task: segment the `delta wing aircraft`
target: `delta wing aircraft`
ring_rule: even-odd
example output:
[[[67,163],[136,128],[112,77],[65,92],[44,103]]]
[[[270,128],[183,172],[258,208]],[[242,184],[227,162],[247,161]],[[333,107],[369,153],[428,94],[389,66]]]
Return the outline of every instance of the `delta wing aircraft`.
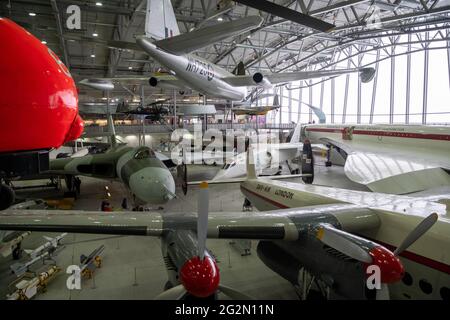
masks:
[[[175,197],[175,182],[171,173],[163,161],[159,159],[154,151],[148,147],[144,146],[135,148],[124,145],[115,145],[104,153],[96,154],[89,154],[83,157],[71,158],[63,158],[51,160],[49,173],[53,174],[64,175],[68,189],[73,191],[75,182],[74,177],[79,175],[110,180],[116,180],[122,182],[129,191],[132,196],[135,205],[146,204],[151,204],[158,205],[163,204]]]
[[[134,213],[106,215],[95,212],[71,211],[54,211],[50,214],[45,211],[31,210],[22,212],[7,210],[0,213],[0,229],[105,234],[119,234],[161,237],[163,258],[166,262],[169,275],[168,288],[159,298],[176,299],[190,295],[196,297],[207,297],[221,291],[235,298],[246,298],[241,292],[220,284],[220,274],[217,264],[206,248],[206,238],[238,239],[251,239],[260,240],[257,249],[258,255],[267,266],[291,282],[304,288],[302,298],[313,288],[318,289],[328,298],[371,299],[448,299],[450,279],[450,228],[449,209],[443,201],[449,201],[449,195],[435,195],[434,199],[338,189],[334,188],[275,181],[256,177],[255,165],[250,163],[251,151],[247,161],[248,177],[241,185],[241,191],[260,210],[273,210],[261,212],[208,213],[207,183],[200,185],[197,215],[190,213]],[[370,277],[375,288],[366,285]]]
[[[442,188],[447,188],[447,193],[450,188],[450,128],[446,126],[406,125],[331,125],[320,124],[316,125],[305,125],[302,129],[302,139],[308,139],[312,142],[329,145],[338,150],[345,160],[345,173],[350,180],[365,185],[372,191],[396,194],[405,194],[424,191],[429,193],[431,189]]]
[[[153,75],[149,77],[135,77],[84,79],[79,83],[96,89],[109,90],[113,89],[116,83],[125,84],[148,84],[156,88],[181,90],[192,89],[204,95],[238,102],[248,99],[252,96],[250,88],[259,87],[269,89],[275,85],[300,80],[336,76],[349,73],[359,73],[363,83],[373,80],[375,70],[371,68],[360,68],[337,70],[307,71],[264,74],[258,71],[252,75],[235,75],[216,65],[191,53],[196,50],[231,37],[248,32],[260,26],[264,20],[258,16],[250,16],[237,20],[221,23],[180,34],[172,5],[170,0],[148,0],[146,13],[145,36],[138,36],[135,43],[124,43],[117,40],[107,45],[135,50],[140,49],[144,51],[152,58],[171,71],[171,75]]]

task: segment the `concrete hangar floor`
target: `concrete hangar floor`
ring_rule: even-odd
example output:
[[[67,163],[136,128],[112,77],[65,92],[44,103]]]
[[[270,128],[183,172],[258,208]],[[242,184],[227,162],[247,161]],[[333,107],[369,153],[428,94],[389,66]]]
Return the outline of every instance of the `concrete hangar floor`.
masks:
[[[61,241],[65,248],[53,259],[62,270],[49,285],[46,292],[36,295],[35,299],[152,299],[162,292],[167,279],[166,269],[162,258],[159,239],[148,237],[69,234]],[[298,299],[295,289],[290,283],[268,268],[259,259],[255,251],[256,242],[252,243],[251,255],[241,255],[242,251],[235,245],[223,240],[208,240],[207,245],[217,259],[221,277],[221,283],[239,290],[258,299]],[[105,194],[104,187],[108,184],[112,198],[111,204],[115,208],[120,208],[124,193],[124,189],[120,183],[113,183],[96,179],[81,177],[81,195],[74,205],[73,209],[86,210],[100,210],[100,204]],[[67,290],[66,283],[68,276],[65,272],[68,265],[79,264],[80,254],[87,255],[102,244],[105,245],[102,267],[95,271],[93,278],[81,280],[81,290]],[[241,211],[244,200],[237,183],[210,186],[210,211]],[[344,174],[342,166],[325,167],[322,159],[316,159],[315,178],[314,184],[368,191],[365,187],[351,182]],[[196,211],[197,201],[197,187],[191,187],[185,197],[180,190],[176,190],[178,197],[164,206],[164,211],[178,212],[183,211]],[[0,299],[4,299],[10,290],[8,287],[16,278],[9,268],[14,262],[11,257],[6,258],[0,257]],[[220,168],[212,166],[198,166],[188,171],[188,180],[211,179]],[[34,232],[23,241],[22,248],[34,249],[45,242],[43,235],[53,237],[59,234],[42,233]],[[50,198],[63,191],[28,190],[18,192],[18,196],[29,198]],[[29,269],[40,273],[43,268],[42,262],[38,262]],[[225,295],[220,294],[218,299],[228,299]],[[301,183],[301,179],[293,179],[289,181]]]

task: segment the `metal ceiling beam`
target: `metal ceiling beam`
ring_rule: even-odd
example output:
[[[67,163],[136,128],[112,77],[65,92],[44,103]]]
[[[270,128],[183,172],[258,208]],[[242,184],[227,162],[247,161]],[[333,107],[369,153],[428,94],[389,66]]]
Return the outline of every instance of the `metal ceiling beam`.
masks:
[[[57,5],[55,0],[50,0],[51,4],[54,14],[56,22],[57,27],[57,31],[60,41],[60,43],[63,53],[64,62],[67,68],[70,70],[70,63],[67,50],[63,32],[63,30],[61,18],[58,6]]]

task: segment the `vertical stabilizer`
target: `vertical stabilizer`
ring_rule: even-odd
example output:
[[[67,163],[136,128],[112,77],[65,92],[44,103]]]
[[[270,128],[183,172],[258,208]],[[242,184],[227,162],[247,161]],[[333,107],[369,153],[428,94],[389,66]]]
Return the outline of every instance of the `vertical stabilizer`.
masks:
[[[145,26],[145,32],[147,37],[159,40],[172,37],[180,34],[174,11],[172,5],[171,0],[147,0],[147,4]]]
[[[302,124],[298,123],[295,128],[291,137],[290,138],[288,142],[291,143],[296,143],[300,142],[301,129],[301,125]]]
[[[250,145],[247,150],[246,164],[247,174],[247,179],[256,179],[257,177],[256,173],[254,156],[253,152],[253,149]]]

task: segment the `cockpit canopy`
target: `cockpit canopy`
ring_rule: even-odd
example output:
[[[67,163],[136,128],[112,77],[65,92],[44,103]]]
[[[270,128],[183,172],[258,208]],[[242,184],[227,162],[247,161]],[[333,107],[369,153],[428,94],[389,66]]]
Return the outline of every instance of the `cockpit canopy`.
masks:
[[[134,159],[141,160],[139,159],[156,158],[156,156],[153,150],[147,147],[139,147],[136,151],[134,155]]]

